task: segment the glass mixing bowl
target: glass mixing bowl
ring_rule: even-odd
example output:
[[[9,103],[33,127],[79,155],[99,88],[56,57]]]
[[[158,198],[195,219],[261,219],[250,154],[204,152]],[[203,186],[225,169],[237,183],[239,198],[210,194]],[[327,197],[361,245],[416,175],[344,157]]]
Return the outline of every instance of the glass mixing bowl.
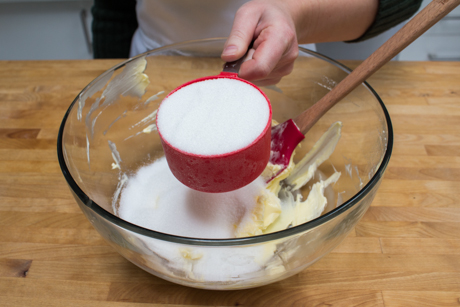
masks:
[[[321,135],[337,120],[343,123],[342,136],[332,156],[319,167],[318,173],[328,176],[336,170],[342,173],[338,182],[327,190],[328,205],[321,216],[306,223],[277,232],[253,237],[221,239],[187,238],[154,231],[133,224],[117,217],[118,201],[127,179],[141,167],[163,156],[163,149],[157,132],[153,129],[156,109],[164,96],[179,85],[193,79],[219,74],[223,64],[219,57],[225,39],[217,38],[180,43],[153,50],[123,62],[105,72],[83,89],[70,106],[62,121],[58,138],[58,159],[65,178],[80,208],[99,233],[124,257],[147,272],[175,283],[203,289],[241,289],[255,287],[279,281],[300,272],[327,254],[343,240],[364,214],[374,198],[391,155],[393,136],[389,115],[383,103],[374,90],[366,83],[362,84],[328,112],[307,135],[296,154],[297,160],[304,156]],[[281,122],[294,117],[317,101],[346,76],[350,70],[339,63],[317,53],[301,48],[292,73],[275,86],[261,88],[271,101],[274,119]],[[308,194],[308,186],[301,193]]]

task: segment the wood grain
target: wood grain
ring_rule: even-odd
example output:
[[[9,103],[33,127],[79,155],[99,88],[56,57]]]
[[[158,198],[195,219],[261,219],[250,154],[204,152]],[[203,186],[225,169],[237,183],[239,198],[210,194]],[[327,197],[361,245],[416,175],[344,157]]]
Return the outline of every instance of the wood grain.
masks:
[[[86,61],[36,61],[0,62],[0,306],[136,306],[176,307],[186,306],[460,306],[460,63],[414,62],[389,62],[368,80],[388,107],[395,128],[395,147],[386,175],[371,207],[349,236],[331,253],[299,274],[268,286],[239,291],[206,291],[179,286],[151,275],[133,265],[123,258],[101,238],[78,208],[59,169],[56,157],[56,137],[61,120],[69,105],[84,86],[120,60],[90,60]],[[354,68],[360,62],[350,61],[346,65]],[[204,60],[196,67],[207,68]]]
[[[417,291],[383,291],[383,295],[385,302],[392,306],[418,306],[422,307],[437,306],[460,306],[460,291],[454,292],[428,291],[421,293]]]

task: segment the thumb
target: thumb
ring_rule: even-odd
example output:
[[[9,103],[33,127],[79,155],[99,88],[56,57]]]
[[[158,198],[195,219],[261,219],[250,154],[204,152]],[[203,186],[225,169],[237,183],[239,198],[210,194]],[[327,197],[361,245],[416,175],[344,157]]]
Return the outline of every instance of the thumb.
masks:
[[[245,6],[242,6],[237,12],[235,16],[232,28],[229,36],[226,42],[225,41],[224,49],[221,56],[222,60],[229,62],[234,61],[240,58],[247,52],[248,48],[254,37],[255,30],[259,20],[260,15],[250,11],[251,10],[245,10]]]

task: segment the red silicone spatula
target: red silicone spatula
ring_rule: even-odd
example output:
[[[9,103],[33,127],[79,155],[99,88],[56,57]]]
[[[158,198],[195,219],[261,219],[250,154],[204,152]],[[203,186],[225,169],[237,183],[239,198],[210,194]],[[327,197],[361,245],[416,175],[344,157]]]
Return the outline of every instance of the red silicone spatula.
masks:
[[[296,147],[304,138],[304,136],[311,128],[327,111],[391,59],[447,14],[460,4],[460,0],[434,0],[415,16],[410,21],[364,61],[325,96],[308,109],[296,117],[276,126],[272,128],[272,141],[270,163],[281,166],[281,171],[287,168],[293,152]]]

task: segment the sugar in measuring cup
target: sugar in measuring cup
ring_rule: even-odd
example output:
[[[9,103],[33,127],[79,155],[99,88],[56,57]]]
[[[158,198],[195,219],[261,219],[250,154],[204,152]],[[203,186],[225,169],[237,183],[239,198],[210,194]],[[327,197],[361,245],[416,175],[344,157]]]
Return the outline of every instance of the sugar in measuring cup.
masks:
[[[186,186],[199,191],[215,193],[232,191],[247,185],[258,177],[264,170],[270,158],[272,109],[268,98],[256,85],[238,77],[239,68],[245,57],[237,61],[225,64],[223,70],[219,75],[200,78],[186,83],[178,87],[168,94],[162,102],[157,113],[157,126],[167,161],[171,171],[176,178]]]

